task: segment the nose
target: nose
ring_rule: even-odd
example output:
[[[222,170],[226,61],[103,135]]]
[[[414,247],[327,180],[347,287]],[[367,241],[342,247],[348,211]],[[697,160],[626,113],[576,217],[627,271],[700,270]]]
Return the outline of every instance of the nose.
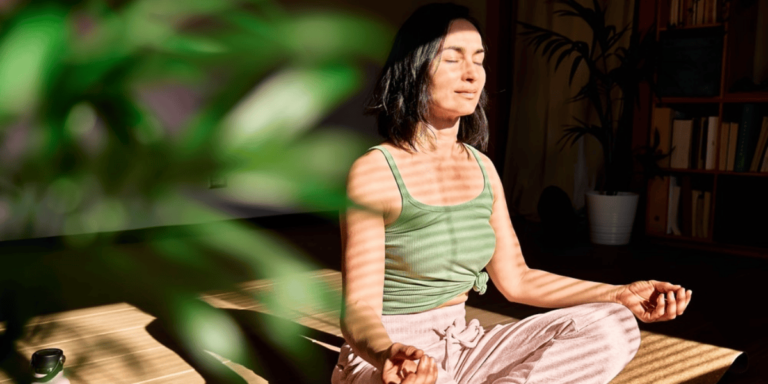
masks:
[[[483,67],[476,64],[473,61],[469,60],[465,62],[465,67],[463,73],[462,80],[466,81],[470,83],[474,83],[479,80],[480,75],[479,71],[484,71]]]

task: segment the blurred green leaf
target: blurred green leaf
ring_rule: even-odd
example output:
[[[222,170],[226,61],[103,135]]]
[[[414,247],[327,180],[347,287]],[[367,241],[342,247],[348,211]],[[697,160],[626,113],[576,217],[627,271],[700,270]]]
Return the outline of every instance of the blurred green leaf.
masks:
[[[65,16],[63,10],[53,7],[46,7],[37,9],[31,9],[24,13],[11,25],[0,43],[0,122],[7,115],[15,116],[24,113],[28,113],[37,105],[43,89],[57,64],[66,40]]]
[[[326,115],[362,87],[364,61],[383,62],[394,31],[390,27],[358,15],[341,12],[290,13],[272,1],[194,0],[181,5],[175,0],[138,0],[117,3],[94,0],[68,2],[66,8],[55,1],[25,2],[0,16],[0,205],[0,241],[64,234],[61,250],[12,248],[4,254],[9,261],[0,272],[1,316],[9,328],[21,329],[31,316],[65,309],[83,296],[104,295],[102,299],[126,301],[174,325],[191,356],[202,365],[210,363],[206,350],[231,359],[247,355],[246,341],[230,316],[196,299],[210,289],[236,289],[239,281],[272,277],[281,288],[273,294],[256,297],[273,313],[288,316],[311,306],[337,310],[339,294],[324,283],[306,279],[302,273],[319,268],[319,264],[271,233],[239,223],[194,195],[204,192],[218,200],[248,205],[334,211],[345,203],[344,178],[351,162],[365,150],[365,139],[335,126],[316,129]],[[296,330],[274,319],[266,321],[271,345],[287,354],[310,360],[300,345],[284,342]],[[139,235],[132,243],[114,243],[129,229],[169,224],[188,225]],[[18,333],[3,333],[0,356],[11,356]],[[228,187],[207,192],[207,179],[214,173],[226,176]],[[209,368],[224,382],[232,378],[232,371],[220,364]],[[191,97],[184,111],[167,111],[168,105],[180,108],[174,97]],[[168,91],[149,99],[148,92]],[[172,126],[164,112],[177,119]],[[18,372],[7,372],[21,382]]]

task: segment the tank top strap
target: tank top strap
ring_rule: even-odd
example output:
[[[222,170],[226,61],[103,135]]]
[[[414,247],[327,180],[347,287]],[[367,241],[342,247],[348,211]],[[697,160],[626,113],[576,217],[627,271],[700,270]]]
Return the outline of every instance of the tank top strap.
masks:
[[[472,146],[468,144],[464,143],[465,147],[467,147],[473,154],[480,167],[484,180],[485,190],[492,194],[492,188],[490,183],[490,179],[487,173],[486,169],[480,156],[477,149]]]
[[[382,146],[378,145],[370,148],[369,147],[369,151],[373,149],[377,149],[381,151],[384,155],[391,170],[394,176],[399,189],[402,196],[407,198],[409,195],[401,176],[398,168],[390,152]]]

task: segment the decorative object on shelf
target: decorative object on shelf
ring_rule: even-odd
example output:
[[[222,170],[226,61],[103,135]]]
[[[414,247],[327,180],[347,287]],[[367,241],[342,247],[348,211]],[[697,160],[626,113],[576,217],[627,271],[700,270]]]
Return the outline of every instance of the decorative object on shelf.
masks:
[[[523,22],[518,22],[524,29],[520,34],[536,53],[542,47],[541,54],[549,62],[557,56],[555,63],[555,72],[568,56],[574,56],[570,66],[569,86],[573,81],[574,75],[580,67],[585,67],[589,72],[588,80],[579,89],[571,101],[587,100],[594,110],[600,122],[592,123],[574,117],[576,124],[567,126],[561,140],[565,146],[569,140],[571,146],[585,135],[591,135],[599,141],[603,150],[605,175],[599,188],[594,194],[605,195],[608,199],[587,198],[587,206],[613,198],[622,199],[633,192],[628,192],[632,175],[631,137],[633,118],[633,112],[640,83],[646,82],[654,89],[653,76],[658,48],[655,41],[655,25],[641,38],[637,28],[630,29],[632,25],[638,25],[636,21],[622,28],[607,23],[605,9],[598,0],[593,0],[591,9],[573,0],[559,0],[554,3],[566,7],[555,11],[556,15],[563,17],[574,17],[585,23],[594,32],[591,42],[575,40],[556,32]],[[630,31],[629,44],[622,44],[622,38]],[[634,218],[635,209],[621,209]],[[588,208],[586,212],[601,212],[603,208],[592,209]],[[635,3],[635,19],[638,17],[639,3]],[[590,222],[594,229],[595,221],[590,215]],[[604,237],[597,236],[592,241],[599,241]],[[637,199],[636,195],[632,200],[636,206]],[[608,244],[616,244],[613,239]]]

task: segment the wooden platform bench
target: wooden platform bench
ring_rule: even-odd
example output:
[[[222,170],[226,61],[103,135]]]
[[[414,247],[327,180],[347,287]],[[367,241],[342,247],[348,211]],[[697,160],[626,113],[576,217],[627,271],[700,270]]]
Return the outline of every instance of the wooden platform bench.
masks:
[[[191,384],[207,382],[180,352],[164,342],[153,327],[155,318],[125,303],[121,303],[59,313],[34,319],[29,328],[46,329],[19,341],[18,346],[22,354],[30,356],[35,350],[52,347],[64,349],[67,358],[65,373],[72,383]],[[644,331],[640,348],[634,360],[611,382],[617,384],[703,384],[716,383],[742,352]],[[305,332],[300,336],[317,352],[319,361],[330,371],[343,341],[338,323],[339,310],[325,310],[310,305],[292,310],[291,315],[279,317],[284,321],[300,325]],[[244,316],[273,316],[264,304],[254,300],[251,294],[280,288],[267,279],[241,284],[244,293],[214,292],[202,295],[202,299],[214,306]],[[237,374],[247,383],[263,383],[268,382],[259,369],[252,369],[215,354],[210,355]],[[467,305],[467,318],[477,318],[484,327],[519,321],[514,318]],[[339,297],[341,279],[339,271],[324,269],[308,273],[304,278],[320,283]],[[316,378],[316,382],[331,382],[329,376]],[[0,383],[11,383],[10,379],[0,374]],[[296,368],[310,362],[296,362]],[[286,382],[278,379],[270,382]]]

